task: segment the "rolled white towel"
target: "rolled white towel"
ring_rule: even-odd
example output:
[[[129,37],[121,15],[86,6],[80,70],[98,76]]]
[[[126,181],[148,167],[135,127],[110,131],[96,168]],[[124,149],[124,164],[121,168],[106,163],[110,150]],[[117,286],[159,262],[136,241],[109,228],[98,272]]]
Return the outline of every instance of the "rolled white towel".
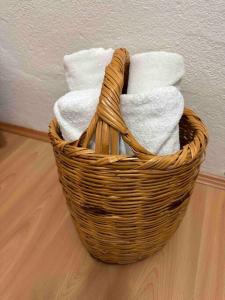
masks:
[[[132,95],[121,95],[121,111],[124,119],[128,127],[141,145],[153,153],[162,155],[174,153],[179,150],[180,146],[179,141],[179,128],[178,124],[183,112],[184,104],[183,97],[177,88],[170,86],[171,87],[156,88],[151,91],[152,92]],[[62,134],[64,139],[70,141],[76,141],[88,126],[94,113],[95,113],[100,93],[99,89],[91,89],[79,91],[72,91],[63,96],[55,103],[54,110],[55,115],[59,123]],[[127,145],[125,149],[123,142],[120,145],[120,154],[133,154]]]
[[[147,93],[135,94],[127,94],[121,95],[121,111],[125,122],[132,133],[139,143],[154,154],[165,155],[174,153],[180,149],[179,136],[179,121],[183,113],[184,105],[184,101],[183,97],[177,88],[173,86],[168,87],[154,88],[153,90]],[[129,146],[126,145],[126,153],[131,153]]]
[[[143,93],[148,92],[154,88],[174,85],[179,88],[179,84],[185,72],[184,61],[182,56],[176,53],[165,52],[161,51],[151,52],[141,53],[133,55],[130,59],[129,80],[128,85],[127,94],[132,94]]]
[[[91,48],[93,49],[83,50],[73,53],[74,54],[64,56],[64,66],[66,77],[67,82],[70,90],[77,90],[97,88],[101,88],[102,83],[104,76],[106,64],[107,66],[111,61],[114,50],[110,48],[109,49],[99,48]]]
[[[66,94],[60,98],[55,102],[54,109],[54,113],[57,120],[58,121],[63,138],[67,141],[76,141],[81,135],[88,126],[96,110],[97,105],[99,100],[100,89],[90,89],[86,90],[71,91]]]

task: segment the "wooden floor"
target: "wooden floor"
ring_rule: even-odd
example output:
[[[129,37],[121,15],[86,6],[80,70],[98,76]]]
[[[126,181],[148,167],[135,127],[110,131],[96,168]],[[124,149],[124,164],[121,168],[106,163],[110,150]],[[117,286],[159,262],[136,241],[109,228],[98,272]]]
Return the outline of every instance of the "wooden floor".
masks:
[[[106,265],[91,258],[81,244],[71,221],[58,180],[51,146],[47,143],[26,138],[12,134],[0,132],[0,271],[0,300],[52,299],[93,300],[147,300],[151,299],[168,300],[225,300],[225,190],[215,188],[202,184],[196,184],[195,190],[185,218],[180,227],[164,249],[154,256],[138,263],[126,266]]]

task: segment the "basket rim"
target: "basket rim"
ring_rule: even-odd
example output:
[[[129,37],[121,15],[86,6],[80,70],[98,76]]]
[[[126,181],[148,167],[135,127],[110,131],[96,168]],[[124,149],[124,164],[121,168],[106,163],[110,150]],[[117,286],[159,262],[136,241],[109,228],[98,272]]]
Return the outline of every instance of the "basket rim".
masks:
[[[177,167],[188,164],[195,159],[201,156],[205,151],[208,141],[208,135],[207,130],[205,126],[201,120],[195,112],[189,108],[185,107],[183,115],[190,125],[195,131],[195,134],[191,142],[183,146],[184,147],[176,152],[177,153],[166,155],[157,155],[151,154],[135,153],[136,156],[117,154],[119,155],[105,154],[96,154],[94,149],[90,149],[76,146],[76,141],[70,142],[63,139],[59,134],[59,125],[55,117],[52,119],[49,125],[49,137],[52,144],[57,149],[62,152],[69,157],[73,157],[78,156],[84,158],[86,157],[90,159],[92,164],[103,165],[112,164],[112,163],[125,161],[130,162],[141,162],[147,166],[154,165],[154,167],[165,168],[170,166]]]

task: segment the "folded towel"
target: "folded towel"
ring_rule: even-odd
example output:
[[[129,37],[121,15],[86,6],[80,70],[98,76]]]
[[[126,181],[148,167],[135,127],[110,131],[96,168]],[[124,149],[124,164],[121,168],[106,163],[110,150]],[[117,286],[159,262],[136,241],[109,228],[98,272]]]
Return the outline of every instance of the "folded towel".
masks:
[[[177,88],[171,86],[169,87],[156,88],[151,91],[152,92],[132,95],[132,94],[121,95],[121,111],[124,119],[127,125],[139,143],[153,153],[162,155],[174,153],[179,150],[179,129],[178,124],[183,112],[184,103],[182,95]],[[55,104],[54,109],[55,115],[59,123],[61,130],[64,139],[70,141],[76,141],[88,126],[91,119],[95,112],[101,90],[93,89],[79,91],[71,91],[59,99]],[[120,143],[120,153],[133,154],[128,146],[125,148],[123,143]]]
[[[129,79],[127,93],[130,94],[142,93],[150,91],[153,87],[160,87],[174,85],[179,88],[179,84],[185,72],[183,57],[181,55],[174,53],[160,51],[140,53],[130,57]],[[113,53],[113,49],[95,48],[87,50],[82,50],[69,55],[64,56],[64,65],[67,82],[70,90],[76,90],[98,88],[100,89],[102,84],[106,65],[110,63]]]
[[[183,97],[177,88],[173,86],[168,86],[170,87],[155,88],[151,91],[147,93],[121,95],[121,111],[125,122],[137,141],[144,147],[155,154],[165,155],[174,153],[180,149],[179,136],[179,121],[183,113],[184,105]],[[131,153],[130,147],[126,145],[126,153]]]
[[[183,57],[181,55],[174,53],[160,51],[158,52],[153,52],[141,53],[131,56],[130,60],[129,79],[127,93],[128,94],[144,93],[149,91],[156,87],[162,87],[174,85],[179,88],[179,84],[185,72],[184,63]]]
[[[81,135],[88,126],[96,110],[97,105],[99,100],[100,89],[88,89],[86,90],[70,91],[59,99],[59,100],[55,102],[54,109],[54,113],[57,120],[58,121],[63,138],[67,141],[76,141]]]
[[[114,50],[110,48],[110,49],[97,48],[93,48],[88,50],[82,50],[73,54],[64,56],[64,66],[67,82],[70,90],[77,90],[97,88],[101,89],[102,82],[104,77],[105,69],[106,65],[110,63],[111,61]]]

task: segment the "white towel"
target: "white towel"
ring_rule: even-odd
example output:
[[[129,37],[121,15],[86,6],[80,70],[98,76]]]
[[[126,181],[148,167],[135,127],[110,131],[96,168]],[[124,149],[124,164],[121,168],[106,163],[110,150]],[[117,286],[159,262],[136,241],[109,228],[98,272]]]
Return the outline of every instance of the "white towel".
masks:
[[[184,103],[182,95],[176,87],[172,87],[155,88],[149,93],[130,95],[121,95],[121,112],[126,123],[138,142],[153,153],[162,155],[174,153],[179,150],[179,129],[178,124],[183,112]],[[92,90],[72,91],[63,96],[55,103],[54,110],[55,115],[59,123],[61,130],[64,139],[70,141],[76,141],[88,126],[95,112],[101,90]],[[123,143],[120,144],[120,153],[133,154],[127,145],[125,150]]]
[[[63,96],[55,103],[54,108],[54,113],[57,120],[58,121],[63,138],[68,141],[76,141],[81,135],[88,126],[96,110],[97,105],[99,100],[100,89],[90,89],[86,90],[71,91]]]
[[[106,65],[110,63],[111,61],[114,50],[110,48],[109,49],[99,48],[93,48],[86,50],[82,50],[73,54],[64,56],[64,66],[66,77],[67,82],[70,90],[77,90],[97,88],[101,89],[102,82],[104,77],[105,69]]]
[[[137,141],[144,147],[155,154],[164,155],[174,153],[180,149],[179,136],[179,121],[183,113],[184,105],[183,97],[177,88],[172,86],[168,86],[170,87],[155,88],[151,91],[147,93],[121,95],[121,111],[125,122]],[[126,144],[126,153],[132,153],[128,146]]]
[[[128,85],[127,94],[145,93],[157,87],[162,87],[174,85],[179,88],[179,84],[185,72],[184,61],[182,56],[178,54],[174,53],[160,51],[158,52],[153,52],[141,53],[131,56],[130,61],[129,78]]]
[[[158,154],[170,154],[179,150],[179,128],[178,123],[182,115],[184,103],[182,95],[176,88],[168,85],[178,85],[184,73],[184,64],[182,56],[174,53],[162,52],[151,52],[134,55],[131,59],[128,87],[128,95],[121,95],[121,108],[124,119],[133,134],[141,145],[153,153]],[[60,126],[62,134],[65,140],[72,141],[77,140],[86,128],[95,112],[104,75],[105,66],[110,63],[113,53],[113,49],[96,49],[84,50],[64,57],[64,62],[67,80],[70,90],[76,89],[76,91],[69,92],[55,103],[54,111]],[[121,142],[120,145],[120,152],[131,154],[130,149]]]
[[[153,88],[174,85],[179,88],[179,84],[185,72],[184,61],[182,56],[176,53],[158,51],[153,52],[139,53],[130,57],[129,79],[127,93],[130,94],[142,93],[147,92]],[[101,88],[106,65],[110,63],[113,53],[113,49],[95,48],[86,50],[82,50],[69,55],[64,56],[64,64],[66,79],[70,90],[76,90],[97,88]]]

